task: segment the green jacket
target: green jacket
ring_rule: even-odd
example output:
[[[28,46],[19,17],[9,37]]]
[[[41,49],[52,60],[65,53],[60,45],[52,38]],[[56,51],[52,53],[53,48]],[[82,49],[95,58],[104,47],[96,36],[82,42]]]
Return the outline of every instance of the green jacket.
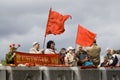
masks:
[[[13,55],[13,53],[9,52],[6,54],[6,63],[9,64],[14,64],[14,57],[12,57]]]

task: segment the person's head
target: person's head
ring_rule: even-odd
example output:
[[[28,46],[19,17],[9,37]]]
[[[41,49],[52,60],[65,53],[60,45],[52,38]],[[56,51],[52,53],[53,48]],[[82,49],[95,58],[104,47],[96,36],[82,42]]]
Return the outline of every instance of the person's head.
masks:
[[[40,43],[38,42],[33,42],[33,47],[37,49],[38,50],[40,46]]]
[[[55,45],[54,41],[51,40],[47,42],[47,48],[51,49],[55,49]]]
[[[78,45],[78,51],[84,50],[82,49],[84,48],[80,45]]]
[[[12,53],[16,52],[17,48],[13,47],[12,48],[11,47],[9,52]]]
[[[72,52],[73,54],[75,49],[73,47],[69,46],[67,49],[67,52],[72,54]]]
[[[106,52],[107,50],[107,54],[110,54],[111,53],[111,49],[109,48],[107,48]]]
[[[115,54],[117,52],[113,49],[111,49],[111,54]]]
[[[60,53],[61,54],[66,54],[66,49],[65,48],[61,48]]]
[[[120,54],[120,50],[116,50],[116,53],[119,54]]]
[[[95,38],[93,42],[90,46],[95,45],[97,45],[96,40]]]

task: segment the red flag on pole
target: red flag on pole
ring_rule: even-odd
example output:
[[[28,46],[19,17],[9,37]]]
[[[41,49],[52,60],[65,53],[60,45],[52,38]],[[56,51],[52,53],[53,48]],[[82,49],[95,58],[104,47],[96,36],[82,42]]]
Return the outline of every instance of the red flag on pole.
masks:
[[[68,15],[63,15],[55,11],[53,11],[50,9],[48,20],[46,30],[45,36],[49,34],[54,34],[55,35],[63,33],[65,31],[64,26],[64,22],[70,17],[72,16]]]
[[[84,28],[83,26],[79,25],[78,26],[78,30],[76,38],[76,44],[78,44],[82,46],[91,46],[93,43],[95,39],[96,35],[96,34]]]

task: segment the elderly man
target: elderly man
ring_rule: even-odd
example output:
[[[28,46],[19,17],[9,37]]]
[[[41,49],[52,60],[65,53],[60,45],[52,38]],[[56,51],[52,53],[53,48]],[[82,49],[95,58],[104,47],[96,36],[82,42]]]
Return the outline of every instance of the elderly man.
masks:
[[[101,48],[96,44],[96,40],[94,40],[94,44],[93,42],[92,46],[88,47],[86,50],[86,51],[88,55],[89,57],[90,55],[90,58],[95,66],[98,66],[100,63],[100,56]]]
[[[78,50],[76,54],[79,60],[77,64],[79,66],[92,66],[93,64],[91,60],[87,54],[86,52],[80,44],[78,47]]]
[[[70,46],[71,47],[68,47],[66,56],[64,57],[65,63],[65,65],[70,66],[77,66],[77,62],[78,60],[75,55],[74,50],[74,48]]]
[[[104,57],[106,57],[106,59],[108,62],[109,64],[112,59],[111,49],[109,48],[107,48],[106,51],[106,53]]]
[[[116,53],[116,50],[112,49],[111,50],[112,58],[109,63],[110,66],[120,66],[120,55]]]
[[[39,42],[34,42],[33,44],[33,48],[30,49],[29,53],[38,54],[43,54],[44,53],[44,49],[39,50],[40,45]]]
[[[82,46],[80,45],[79,44],[78,49],[76,55],[79,60],[77,64],[78,66],[82,66],[84,62],[88,61],[86,52],[84,50]]]

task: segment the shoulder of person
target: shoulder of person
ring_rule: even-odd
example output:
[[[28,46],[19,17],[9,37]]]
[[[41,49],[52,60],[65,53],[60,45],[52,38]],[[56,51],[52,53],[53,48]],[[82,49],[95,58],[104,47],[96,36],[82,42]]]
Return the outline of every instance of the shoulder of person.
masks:
[[[49,51],[49,49],[45,49],[45,53]]]
[[[80,53],[80,51],[78,51],[77,50],[76,55],[79,55]]]
[[[86,50],[87,53],[90,49],[91,51],[91,47],[87,47]]]
[[[97,48],[101,49],[100,45],[99,47],[98,45]]]
[[[111,56],[116,57],[114,56],[120,57],[120,55],[118,54],[114,54]]]
[[[34,48],[30,48],[30,50],[36,50]]]
[[[65,55],[68,56],[72,54],[68,53]]]
[[[52,50],[50,49],[46,49],[45,52],[47,54],[51,53]]]

